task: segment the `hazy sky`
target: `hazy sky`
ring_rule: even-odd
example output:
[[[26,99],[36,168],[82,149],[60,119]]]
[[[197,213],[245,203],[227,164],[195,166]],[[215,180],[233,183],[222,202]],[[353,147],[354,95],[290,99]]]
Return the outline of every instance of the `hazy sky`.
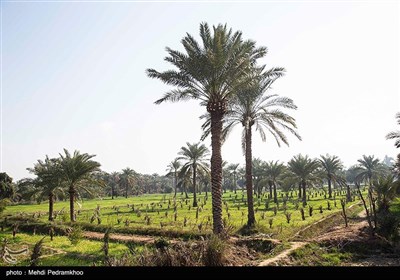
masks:
[[[316,157],[326,153],[338,155],[348,167],[364,154],[374,154],[382,159],[386,155],[395,156],[399,151],[394,148],[394,142],[385,140],[386,133],[397,129],[394,115],[400,111],[400,61],[399,30],[400,6],[398,2],[332,2],[200,3],[35,3],[2,1],[2,137],[1,168],[17,180],[28,175],[27,168],[46,155],[55,156],[65,148],[94,154],[106,172],[117,171],[128,166],[141,173],[164,173],[168,164],[186,142],[197,142],[201,135],[201,121],[197,118],[206,110],[195,101],[179,103],[152,104],[171,88],[146,76],[145,69],[154,68],[161,71],[171,68],[163,59],[166,55],[165,46],[181,50],[180,40],[187,32],[198,38],[200,21],[211,24],[226,23],[235,30],[242,30],[244,38],[256,40],[258,45],[267,46],[270,51],[262,61],[269,67],[284,66],[288,74],[276,82],[271,92],[292,98],[298,107],[297,112],[291,112],[296,119],[303,142],[289,136],[290,147],[278,147],[271,135],[264,144],[255,134],[253,155],[262,159],[287,161],[295,154],[301,153]],[[229,162],[244,163],[240,141],[241,128],[237,127],[223,147],[223,159]],[[204,142],[210,146],[210,137]]]

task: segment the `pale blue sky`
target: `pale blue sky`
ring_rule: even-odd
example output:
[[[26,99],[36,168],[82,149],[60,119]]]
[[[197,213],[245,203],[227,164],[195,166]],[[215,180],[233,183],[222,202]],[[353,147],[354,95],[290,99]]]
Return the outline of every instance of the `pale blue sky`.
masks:
[[[244,38],[251,38],[270,50],[264,61],[269,67],[284,66],[288,74],[275,83],[273,92],[293,99],[300,109],[294,113],[303,142],[290,137],[290,147],[278,148],[271,136],[263,144],[258,138],[254,140],[253,156],[269,160],[288,161],[294,154],[303,153],[315,157],[327,153],[339,155],[348,167],[364,154],[374,154],[381,158],[386,154],[394,157],[397,152],[392,141],[385,140],[385,134],[396,129],[395,114],[400,111],[399,60],[399,2],[375,2],[326,3],[305,2],[265,3],[20,3],[2,2],[2,69],[3,131],[2,168],[17,180],[28,175],[26,168],[46,155],[55,156],[65,148],[95,154],[105,171],[117,171],[128,166],[142,173],[164,173],[168,163],[175,158],[179,148],[187,142],[197,142],[201,134],[199,116],[206,110],[194,101],[178,104],[171,103],[158,105],[153,104],[169,87],[156,80],[149,79],[145,74],[147,67],[163,71],[171,67],[163,61],[166,46],[181,50],[180,41],[187,31],[198,39],[199,24],[204,21],[210,24],[226,23],[235,30],[243,31]],[[223,158],[229,162],[244,163],[240,143],[240,128],[237,128],[223,147]]]

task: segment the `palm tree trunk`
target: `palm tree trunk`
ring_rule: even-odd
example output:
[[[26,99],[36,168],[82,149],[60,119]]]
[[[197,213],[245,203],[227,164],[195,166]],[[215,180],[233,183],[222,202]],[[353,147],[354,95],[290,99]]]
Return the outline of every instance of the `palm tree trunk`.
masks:
[[[271,181],[268,181],[269,189],[269,197],[272,198],[273,196],[273,191],[272,187],[273,185]],[[275,204],[276,202],[274,197],[274,199]]]
[[[301,182],[299,182],[298,189],[298,198],[302,198],[302,191],[301,186],[302,188]]]
[[[236,177],[235,173],[233,174],[234,180],[233,184],[234,182],[234,192],[236,195],[237,190],[237,186]]]
[[[197,203],[196,190],[196,166],[193,166],[193,207],[197,207]]]
[[[222,109],[216,111],[215,104],[208,104],[213,107],[208,110],[211,115],[211,143],[212,147],[211,166],[212,203],[213,223],[213,233],[220,235],[224,233],[224,229],[222,219],[222,162],[221,149],[222,145],[221,141],[222,129],[222,120],[224,112]]]
[[[303,205],[306,205],[307,198],[306,195],[307,197],[306,190],[306,183],[303,179],[302,184],[303,189],[303,193],[302,196],[303,194],[302,201],[303,201]]]
[[[69,188],[70,207],[70,219],[73,223],[75,221],[74,208],[75,191],[74,185],[71,184]]]
[[[114,199],[114,189],[115,187],[113,183],[111,185],[111,191],[112,199]]]
[[[246,163],[246,183],[247,193],[248,215],[248,220],[247,224],[250,228],[250,226],[254,226],[255,222],[254,208],[253,204],[252,179],[253,181],[252,174],[252,136],[251,125],[246,131],[245,139],[246,143],[245,159]]]
[[[54,205],[54,196],[53,192],[50,192],[49,197],[49,221],[53,221],[54,219],[53,220],[53,215],[54,209],[53,211]]]
[[[175,187],[174,185],[175,189],[174,194],[174,199],[176,197],[177,191],[177,173],[175,169],[174,174],[174,181]]]
[[[351,202],[352,199],[350,190],[350,186],[347,184],[346,183],[347,197],[347,201],[350,202]]]
[[[125,198],[128,198],[128,183],[125,188]]]
[[[275,183],[273,183],[274,198],[274,202],[277,203],[278,202],[277,193],[277,188]]]
[[[332,175],[328,174],[328,197],[331,198],[332,198],[332,194],[331,181],[331,176]]]

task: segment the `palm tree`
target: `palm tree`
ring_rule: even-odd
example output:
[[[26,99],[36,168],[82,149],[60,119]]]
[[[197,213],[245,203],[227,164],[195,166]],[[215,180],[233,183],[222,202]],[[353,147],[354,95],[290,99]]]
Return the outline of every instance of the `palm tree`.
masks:
[[[60,172],[63,180],[67,184],[69,188],[70,206],[70,217],[71,221],[75,221],[74,208],[74,202],[78,187],[90,192],[82,183],[92,183],[101,184],[101,182],[93,180],[92,176],[95,172],[100,170],[101,164],[91,159],[96,155],[90,155],[86,153],[82,154],[76,150],[74,152],[72,156],[66,148],[64,150],[65,155],[60,154]]]
[[[400,148],[400,131],[395,131],[391,132],[386,135],[386,139],[396,139],[395,143],[395,147],[398,148]],[[400,125],[400,112],[396,114],[397,121],[398,125]]]
[[[111,187],[111,194],[113,200],[116,194],[116,190],[118,187],[120,180],[120,175],[119,173],[114,171],[115,172],[113,172],[107,176],[108,182]]]
[[[182,170],[178,173],[178,181],[177,185],[185,194],[185,198],[188,199],[189,197],[187,191],[192,183],[191,176],[189,172],[183,173]]]
[[[283,163],[279,163],[279,161],[270,161],[265,165],[266,171],[265,169],[265,173],[267,176],[268,180],[273,188],[273,198],[275,203],[279,202],[278,201],[277,194],[277,186],[279,183],[279,179],[282,175],[285,170],[285,167]]]
[[[390,203],[395,197],[396,195],[396,191],[400,184],[400,181],[396,181],[394,175],[390,174],[386,176],[381,176],[374,180],[373,181],[374,191],[376,192],[378,199],[378,207],[379,211],[386,212],[386,213],[389,211]]]
[[[168,171],[170,172],[166,175],[173,174],[174,176],[174,198],[176,197],[177,191],[177,176],[179,169],[181,166],[181,164],[178,158],[175,158],[173,161],[172,160],[168,166],[167,172]]]
[[[313,160],[306,156],[300,154],[293,157],[288,163],[288,167],[289,175],[292,179],[297,181],[299,183],[299,187],[300,197],[302,191],[302,197],[303,205],[306,205],[307,201],[306,186],[311,185],[317,182],[321,181],[320,174],[318,173],[319,163],[317,160]]]
[[[295,119],[287,114],[281,111],[280,108],[297,109],[296,105],[293,103],[292,99],[275,95],[263,95],[277,78],[282,76],[284,72],[284,68],[275,68],[262,73],[253,70],[253,75],[252,83],[246,87],[239,89],[235,99],[231,102],[230,107],[224,118],[225,123],[223,133],[224,140],[235,125],[240,124],[243,126],[242,139],[242,147],[246,162],[246,183],[248,206],[248,226],[252,226],[255,222],[253,204],[253,192],[252,149],[252,128],[254,127],[260,134],[262,141],[266,141],[266,131],[273,135],[279,147],[282,142],[289,146],[288,140],[282,129],[291,133],[301,140],[301,138],[295,130],[296,126]],[[200,118],[207,118],[202,128],[204,129],[203,140],[210,132],[210,125],[212,121],[206,114]]]
[[[167,84],[177,87],[166,94],[154,103],[159,104],[167,100],[173,102],[191,99],[199,100],[201,106],[206,106],[211,119],[211,144],[212,148],[211,163],[213,228],[213,232],[217,234],[223,234],[222,209],[222,162],[221,149],[222,143],[221,138],[223,125],[222,121],[228,104],[239,88],[248,83],[247,74],[254,66],[257,59],[263,57],[267,51],[265,47],[256,48],[254,41],[241,39],[243,34],[239,31],[234,33],[224,25],[214,26],[212,33],[207,23],[201,23],[200,28],[200,34],[202,41],[202,47],[189,33],[181,41],[185,49],[185,53],[166,48],[169,56],[164,59],[174,65],[179,70],[171,70],[163,72],[159,72],[153,69],[147,69],[148,77],[159,79]]]
[[[363,155],[363,158],[358,160],[359,165],[358,167],[359,169],[358,174],[356,178],[356,181],[360,181],[358,182],[364,181],[368,182],[371,187],[372,183],[372,179],[376,179],[378,175],[383,173],[383,169],[382,165],[379,160],[372,155],[373,156],[367,156]]]
[[[62,177],[60,170],[59,164],[59,160],[53,158],[49,159],[47,155],[44,161],[39,160],[34,166],[35,167],[26,169],[37,177],[33,179],[26,179],[19,185],[24,186],[30,185],[33,187],[28,195],[36,194],[38,202],[42,201],[45,198],[47,198],[49,202],[49,216],[48,220],[53,222],[54,204],[54,200],[60,196],[65,196],[64,190],[65,184],[63,184]]]
[[[177,158],[180,160],[185,160],[186,162],[182,167],[181,172],[184,174],[189,173],[191,170],[192,175],[193,189],[193,207],[197,207],[196,186],[196,182],[197,170],[198,168],[207,171],[208,169],[206,161],[205,163],[206,158],[209,154],[207,147],[203,144],[198,143],[192,144],[186,142],[187,147],[181,147],[179,154],[181,156]]]
[[[239,165],[238,163],[236,164],[231,164],[228,166],[228,170],[230,171],[233,176],[233,184],[234,192],[236,195],[237,187],[237,176],[236,178],[238,171]]]
[[[134,185],[135,178],[137,174],[136,173],[134,170],[128,167],[124,169],[122,169],[120,176],[120,184],[125,190],[125,198],[128,198],[128,192]]]
[[[339,171],[343,168],[343,164],[337,156],[333,156],[327,155],[325,156],[321,155],[319,161],[322,167],[327,179],[328,183],[328,194],[329,198],[332,198],[332,186],[331,188],[332,181],[337,182],[342,180],[338,174]]]

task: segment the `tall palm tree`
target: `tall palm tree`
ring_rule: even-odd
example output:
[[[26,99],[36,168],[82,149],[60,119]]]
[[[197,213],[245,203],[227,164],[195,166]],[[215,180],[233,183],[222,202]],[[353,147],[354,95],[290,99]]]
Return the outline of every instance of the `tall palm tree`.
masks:
[[[192,173],[193,191],[193,207],[197,207],[196,186],[197,168],[201,169],[207,172],[208,169],[207,164],[205,161],[207,156],[209,155],[209,151],[205,145],[199,143],[191,144],[187,142],[187,147],[183,146],[180,151],[178,159],[186,161],[186,162],[182,167],[181,171],[183,174],[191,172]]]
[[[230,172],[233,176],[233,186],[234,192],[236,195],[237,187],[237,175],[239,166],[238,162],[237,164],[230,164],[228,167],[228,168]]]
[[[156,100],[156,104],[168,101],[176,102],[191,99],[199,100],[201,106],[206,106],[211,119],[211,144],[212,148],[211,163],[213,228],[213,232],[217,234],[223,234],[222,209],[222,163],[221,148],[222,144],[221,137],[223,125],[222,121],[228,104],[239,88],[248,83],[247,74],[254,66],[257,59],[263,57],[267,51],[265,47],[256,48],[255,42],[251,40],[243,40],[241,31],[234,32],[225,25],[214,26],[212,32],[207,23],[200,23],[201,46],[189,33],[181,40],[186,53],[183,53],[167,48],[168,55],[165,59],[178,69],[160,72],[153,69],[147,69],[148,77],[159,79],[165,83],[177,87],[166,94],[160,99]]]
[[[389,133],[386,135],[386,139],[395,139],[395,146],[396,148],[400,148],[400,131],[398,130],[399,131],[394,131]],[[400,112],[396,114],[396,117],[398,125],[400,125]]]
[[[331,185],[333,180],[335,182],[342,181],[338,173],[343,167],[343,165],[339,158],[337,156],[333,156],[327,155],[325,156],[321,155],[319,161],[326,176],[328,183],[328,194],[329,198],[332,198],[332,187]]]
[[[319,165],[319,161],[311,159],[307,156],[308,155],[304,156],[300,154],[293,157],[288,163],[288,167],[289,175],[292,179],[297,181],[299,184],[299,191],[301,196],[301,191],[300,186],[302,189],[302,197],[303,205],[306,205],[307,201],[307,197],[306,190],[307,185],[311,185],[321,181],[320,175],[318,171]]]
[[[66,196],[64,191],[65,187],[60,170],[59,164],[59,160],[53,158],[49,159],[47,155],[44,161],[40,160],[35,164],[33,168],[27,168],[28,171],[37,177],[33,179],[27,179],[21,182],[21,186],[31,185],[33,187],[30,192],[30,195],[36,194],[38,202],[42,201],[45,197],[49,202],[49,216],[48,220],[53,222],[54,204],[54,200],[60,196]]]
[[[273,187],[273,198],[275,203],[279,202],[278,201],[277,192],[277,185],[279,184],[279,180],[286,168],[284,164],[283,163],[279,163],[279,161],[271,161],[267,163],[266,162],[265,169],[266,167],[265,173],[267,177],[268,182],[270,182],[272,187]]]
[[[254,127],[260,134],[262,141],[266,141],[266,131],[273,135],[279,147],[282,142],[289,146],[287,138],[282,130],[287,131],[294,135],[301,140],[301,138],[296,131],[296,126],[295,119],[282,111],[281,108],[290,109],[298,109],[292,99],[275,95],[264,95],[276,79],[282,76],[284,72],[284,68],[275,68],[261,73],[259,70],[252,72],[252,83],[238,90],[236,97],[230,104],[229,109],[224,118],[224,125],[223,136],[224,140],[235,125],[241,124],[243,128],[242,137],[242,148],[245,155],[246,167],[246,181],[248,212],[248,226],[252,226],[255,222],[253,202],[253,192],[252,149],[252,128]],[[211,119],[206,114],[200,118],[207,118],[203,126],[204,131],[203,138],[207,136],[210,132]]]
[[[169,163],[167,171],[169,171],[170,172],[166,175],[173,174],[174,176],[174,198],[176,197],[177,191],[177,177],[179,169],[181,166],[181,164],[178,158],[175,158],[174,160]]]
[[[74,208],[74,202],[78,187],[90,192],[82,183],[97,183],[101,184],[101,182],[93,180],[92,176],[95,172],[100,170],[101,164],[91,159],[96,155],[90,155],[86,153],[82,154],[79,151],[75,150],[72,156],[67,149],[63,149],[65,154],[66,155],[60,154],[60,171],[63,181],[65,181],[69,188],[70,206],[70,217],[71,221],[75,221]]]
[[[122,169],[120,176],[120,184],[125,190],[125,198],[128,198],[128,191],[133,188],[135,182],[136,172],[132,169],[128,167],[124,169]]]

